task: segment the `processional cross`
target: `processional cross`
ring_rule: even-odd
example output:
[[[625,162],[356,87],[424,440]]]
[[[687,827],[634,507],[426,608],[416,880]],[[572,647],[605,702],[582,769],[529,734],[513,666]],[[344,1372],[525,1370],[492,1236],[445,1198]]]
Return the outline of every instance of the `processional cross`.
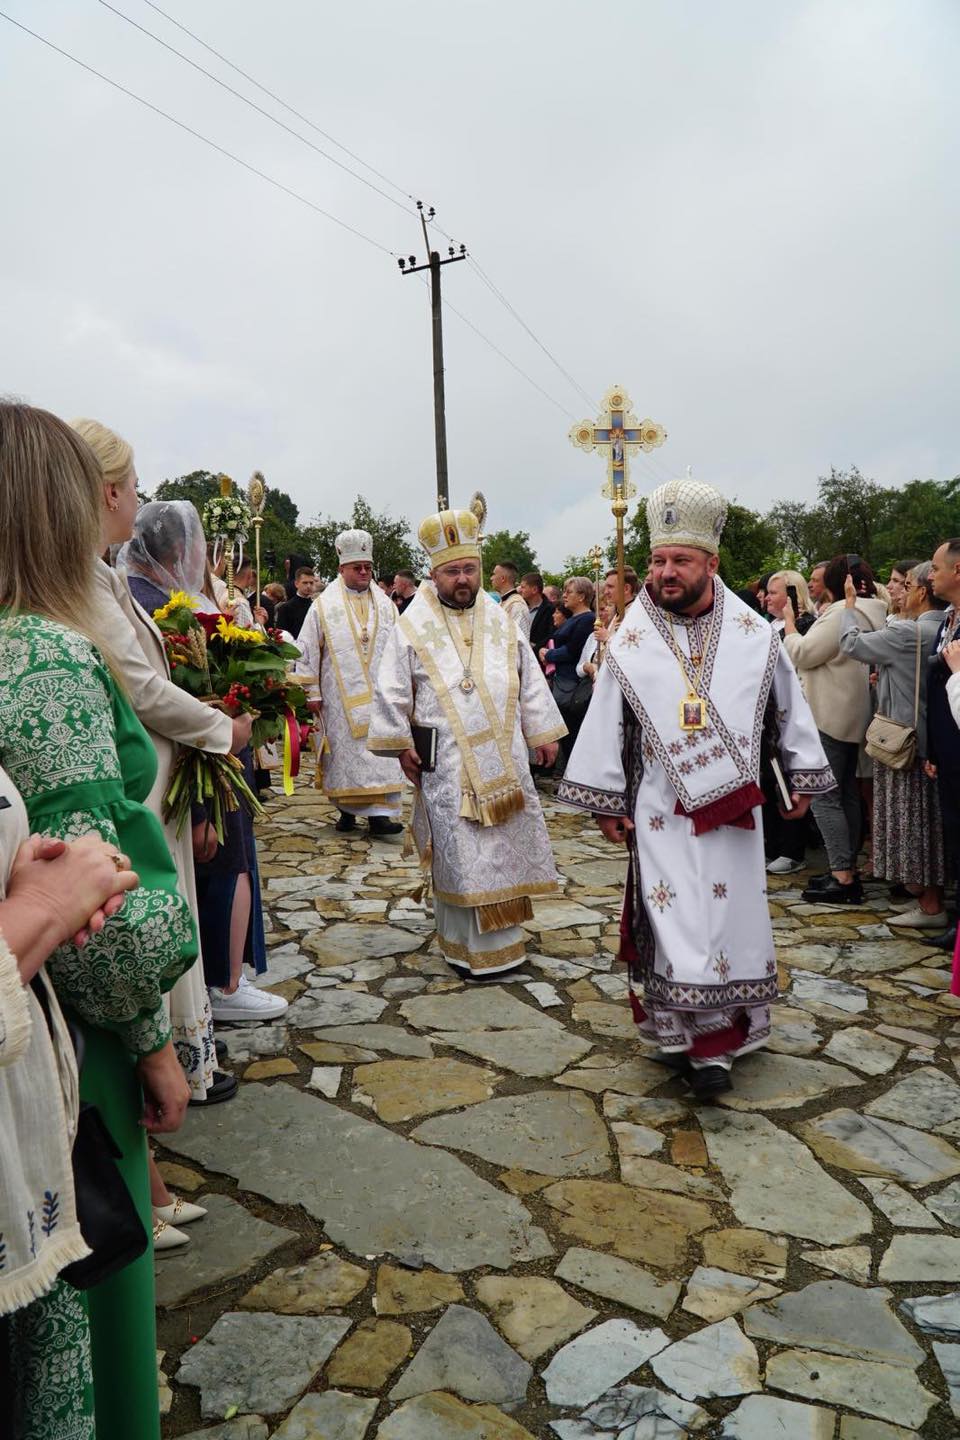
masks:
[[[663,426],[648,418],[638,421],[631,409],[632,401],[622,386],[614,385],[603,397],[603,408],[596,421],[584,420],[571,427],[569,437],[573,444],[587,453],[596,450],[607,458],[607,480],[601,494],[612,501],[611,509],[616,521],[617,543],[617,612],[621,618],[624,612],[624,520],[630,500],[637,492],[629,477],[629,455],[639,450],[647,452],[662,445],[667,436]]]

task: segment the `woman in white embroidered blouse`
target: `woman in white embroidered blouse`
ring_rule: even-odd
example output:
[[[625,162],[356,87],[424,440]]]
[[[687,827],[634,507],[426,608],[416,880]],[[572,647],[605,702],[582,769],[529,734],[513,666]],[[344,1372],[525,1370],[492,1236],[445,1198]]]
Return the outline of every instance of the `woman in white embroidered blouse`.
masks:
[[[71,844],[29,837],[25,807],[7,775],[0,769],[0,1156],[0,1414],[24,1440],[61,1433],[84,1438],[94,1433],[88,1321],[78,1292],[57,1278],[65,1267],[90,1253],[77,1224],[70,1156],[78,1109],[78,1080],[72,1046],[53,989],[43,974],[43,961],[62,942],[103,926],[105,913],[113,913],[138,879],[114,849],[97,836],[89,835]],[[42,987],[49,1015],[49,1025],[31,982]]]

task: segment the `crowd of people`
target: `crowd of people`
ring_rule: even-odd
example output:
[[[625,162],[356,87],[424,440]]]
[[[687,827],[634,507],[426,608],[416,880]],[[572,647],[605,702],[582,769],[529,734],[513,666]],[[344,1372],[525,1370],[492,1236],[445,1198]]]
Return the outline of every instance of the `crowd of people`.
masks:
[[[838,555],[803,574],[783,569],[734,594],[717,574],[726,503],[713,488],[686,479],[659,488],[646,502],[652,554],[647,575],[569,576],[560,591],[500,560],[484,587],[477,518],[463,509],[426,516],[418,529],[429,579],[405,570],[377,579],[372,536],[357,528],[336,537],[337,575],[324,579],[305,556],[288,556],[286,582],[255,591],[253,570],[238,557],[233,591],[193,506],[183,500],[138,504],[134,450],[107,426],[5,402],[0,405],[0,1139],[0,1402],[19,1440],[157,1440],[153,1257],[184,1247],[203,1209],[170,1192],[149,1153],[148,1136],[174,1133],[188,1109],[230,1101],[237,1089],[214,1025],[277,1020],[288,1001],[251,980],[267,968],[254,826],[243,806],[229,813],[220,834],[201,795],[181,830],[162,803],[182,750],[234,756],[252,791],[269,783],[251,745],[251,716],[225,713],[174,684],[157,618],[175,594],[205,615],[285,633],[300,653],[293,666],[314,716],[319,784],[337,812],[336,831],[399,841],[404,787],[413,786],[411,832],[431,897],[440,952],[465,981],[506,975],[522,966],[533,899],[558,893],[558,877],[535,781],[554,775],[560,801],[588,812],[630,854],[621,943],[638,1031],[703,1100],[730,1088],[732,1061],[765,1042],[778,978],[761,874],[800,871],[817,829],[828,869],[808,879],[803,897],[822,905],[858,905],[867,866],[904,904],[893,925],[940,932],[930,943],[954,947],[945,896],[960,859],[960,539],[894,566],[885,589],[860,555]],[[113,1194],[105,1234],[88,1200]]]

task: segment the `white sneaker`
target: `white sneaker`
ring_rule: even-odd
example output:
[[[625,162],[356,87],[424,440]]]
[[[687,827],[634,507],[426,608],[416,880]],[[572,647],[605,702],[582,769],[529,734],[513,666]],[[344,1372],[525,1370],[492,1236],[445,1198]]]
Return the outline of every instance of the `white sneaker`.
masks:
[[[803,862],[794,860],[784,856],[780,856],[767,863],[766,868],[767,873],[781,875],[797,873],[805,868]]]
[[[918,905],[887,920],[887,924],[894,927],[944,930],[947,926],[948,920],[947,913],[943,911],[931,914],[923,911]]]
[[[229,994],[219,987],[209,987],[212,1017],[217,1021],[242,1022],[246,1021],[257,1023],[276,1018],[288,1010],[288,1001],[282,997],[257,988],[242,974],[236,991]]]

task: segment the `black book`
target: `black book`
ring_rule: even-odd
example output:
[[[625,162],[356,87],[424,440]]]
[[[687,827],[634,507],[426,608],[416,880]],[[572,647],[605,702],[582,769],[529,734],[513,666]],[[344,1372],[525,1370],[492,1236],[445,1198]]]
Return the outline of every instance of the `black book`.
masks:
[[[423,772],[433,772],[436,767],[437,739],[438,735],[437,728],[433,726],[419,725],[415,723],[411,725],[411,732],[416,752],[421,761],[421,768]]]

